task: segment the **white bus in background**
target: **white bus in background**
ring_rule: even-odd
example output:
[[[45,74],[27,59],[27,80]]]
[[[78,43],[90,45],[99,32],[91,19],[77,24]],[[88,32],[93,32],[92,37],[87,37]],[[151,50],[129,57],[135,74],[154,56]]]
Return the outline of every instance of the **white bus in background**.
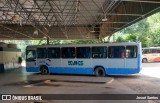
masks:
[[[111,75],[121,75],[139,73],[141,69],[141,55],[142,51],[141,44],[140,42],[126,42],[122,43],[113,43],[93,44],[85,44],[65,45],[44,45],[28,46],[26,49],[26,68],[27,72],[40,72],[43,74],[53,73],[64,74],[84,74],[100,76]]]
[[[160,62],[160,47],[150,47],[148,48],[142,48],[142,62],[146,63],[147,62]]]

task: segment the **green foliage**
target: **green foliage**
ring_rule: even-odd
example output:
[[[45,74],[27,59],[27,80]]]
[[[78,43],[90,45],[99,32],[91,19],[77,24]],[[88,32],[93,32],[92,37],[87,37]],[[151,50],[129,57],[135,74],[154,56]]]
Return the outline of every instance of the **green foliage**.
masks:
[[[30,40],[32,41],[32,45],[38,45],[47,44],[47,41],[45,40]]]
[[[61,40],[50,40],[49,43],[52,44],[61,44]]]
[[[116,42],[127,42],[127,40],[121,36],[119,36],[116,40]]]
[[[126,40],[129,42],[136,42],[137,40],[137,36],[133,34],[129,34],[126,36]]]
[[[50,39],[49,44],[91,44],[96,43],[96,40],[51,40]],[[47,40],[32,40],[32,45],[38,45],[47,44]]]
[[[138,37],[138,41],[141,41],[142,45],[142,47],[149,47],[150,45],[150,41],[151,41],[149,37],[145,35],[139,35]]]
[[[155,47],[159,47],[160,45],[160,36],[159,38],[160,34],[160,30],[151,34],[153,35],[149,37],[151,37],[151,44],[149,44],[153,47],[154,46]]]
[[[47,44],[47,40],[32,40],[32,44],[34,45],[38,45]],[[50,39],[49,44],[61,44],[61,40],[51,40]]]
[[[71,43],[74,44],[95,44],[97,42],[94,40],[72,40]]]
[[[121,42],[125,41],[130,42],[141,41],[142,43],[142,47],[151,47],[149,46],[155,47],[159,46],[160,48],[160,28],[159,30],[160,26],[160,12],[158,13],[157,13],[143,20],[141,20],[141,21],[126,28],[117,33],[116,32],[116,37],[118,34],[118,39],[117,37],[115,41],[117,42]]]
[[[116,42],[136,42],[137,40],[137,36],[132,34],[127,34],[123,35],[119,35],[116,40]]]

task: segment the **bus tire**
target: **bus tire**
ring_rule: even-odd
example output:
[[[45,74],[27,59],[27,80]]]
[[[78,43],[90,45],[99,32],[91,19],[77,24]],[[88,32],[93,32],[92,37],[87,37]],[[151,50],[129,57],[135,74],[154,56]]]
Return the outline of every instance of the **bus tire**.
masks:
[[[46,66],[42,66],[40,70],[41,70],[41,74],[43,75],[47,75],[49,72],[48,73],[48,68]]]
[[[142,61],[142,63],[147,63],[148,60],[145,58],[143,58]]]
[[[105,74],[105,70],[101,67],[97,67],[94,72],[95,76],[103,77],[107,74]]]

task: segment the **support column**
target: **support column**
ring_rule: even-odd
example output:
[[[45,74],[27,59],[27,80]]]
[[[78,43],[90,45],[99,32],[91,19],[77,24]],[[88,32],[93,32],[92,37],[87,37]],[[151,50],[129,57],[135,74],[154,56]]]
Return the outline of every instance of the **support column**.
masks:
[[[47,36],[47,46],[49,43],[49,38]]]

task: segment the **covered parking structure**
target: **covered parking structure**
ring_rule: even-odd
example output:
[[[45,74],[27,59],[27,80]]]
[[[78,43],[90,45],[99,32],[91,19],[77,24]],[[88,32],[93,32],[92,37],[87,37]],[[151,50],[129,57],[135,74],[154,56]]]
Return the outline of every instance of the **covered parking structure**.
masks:
[[[52,39],[98,39],[103,38],[107,36],[111,36],[114,33],[140,20],[145,18],[150,15],[159,11],[160,9],[160,0],[0,0],[0,36],[1,40],[9,39],[10,40],[21,40]]]

